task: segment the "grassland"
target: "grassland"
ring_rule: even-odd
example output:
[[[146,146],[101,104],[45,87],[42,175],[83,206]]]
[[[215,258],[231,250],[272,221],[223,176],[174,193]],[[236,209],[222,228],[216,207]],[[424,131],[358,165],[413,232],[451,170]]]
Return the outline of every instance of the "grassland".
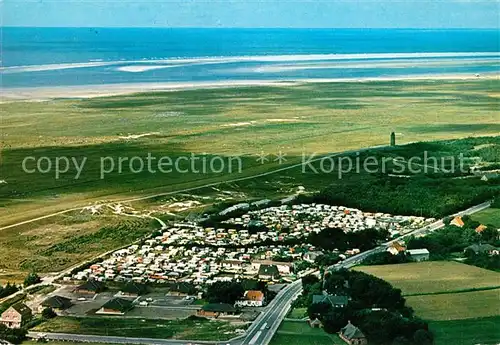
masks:
[[[227,322],[217,321],[213,321],[205,319],[192,319],[165,321],[167,320],[145,320],[133,318],[113,318],[91,317],[84,318],[62,317],[57,317],[43,323],[32,330],[42,332],[55,332],[75,334],[86,334],[116,336],[131,337],[144,337],[145,333],[150,338],[160,338],[165,339],[170,338],[179,339],[202,340],[210,340],[217,341],[226,340],[236,336],[234,332],[236,328]]]
[[[0,231],[0,278],[0,282],[22,282],[27,272],[35,270],[40,273],[56,272],[115,248],[128,244],[143,236],[150,233],[159,226],[146,219],[111,216],[97,218],[92,216],[76,214],[59,216],[46,222],[33,223]]]
[[[406,297],[408,305],[417,311],[418,316],[428,320],[454,320],[493,316],[499,316],[500,289],[491,290],[444,294],[416,296],[410,296]]]
[[[288,318],[295,319],[302,319],[307,316],[307,308],[293,308],[287,316]]]
[[[500,295],[500,274],[495,272],[455,262],[422,262],[409,264],[359,267],[355,268],[388,281],[395,286],[402,289],[403,293],[412,295],[406,297],[407,305],[413,308],[418,316],[429,322],[429,326],[434,335],[436,345],[463,345],[480,344],[489,345],[498,344],[500,337],[498,323],[500,319],[498,306]],[[471,291],[457,292],[469,289],[478,289],[478,291]],[[488,285],[498,288],[487,289]]]
[[[475,220],[481,223],[486,225],[487,224],[492,225],[495,227],[500,228],[500,208],[491,208],[484,210],[473,215],[473,220]]]
[[[431,262],[409,263],[405,264],[355,267],[355,269],[381,278],[389,282],[394,286],[402,290],[403,294],[408,295],[434,293],[467,289],[494,287],[500,287],[500,274],[492,271],[456,262],[440,261]]]
[[[323,154],[387,143],[390,131],[397,131],[399,142],[405,142],[499,134],[500,130],[497,118],[499,80],[492,79],[472,81],[407,81],[313,84],[290,86],[248,87],[139,94],[79,100],[64,99],[42,102],[14,102],[2,104],[2,178],[8,183],[0,185],[1,204],[0,223],[4,225],[84,204],[92,200],[126,197],[179,189],[228,178],[227,174],[135,174],[127,169],[120,174],[111,174],[105,179],[99,179],[99,156],[145,156],[149,152],[156,156],[168,155],[173,158],[189,153],[246,156],[244,176],[266,171],[278,165],[271,161],[263,165],[255,163],[256,155],[262,151],[273,154],[281,150],[288,155],[289,161],[298,160],[303,152]],[[21,171],[22,160],[27,156],[42,157],[64,156],[88,159],[83,174],[76,181],[74,167],[57,179],[51,174],[27,174]],[[145,135],[136,138],[129,135]]]
[[[500,322],[500,316],[489,317],[463,320],[443,321],[433,321],[429,323],[434,335],[435,345],[447,345],[451,344],[456,345],[469,345],[473,344],[492,345],[498,344],[500,337],[500,332],[498,325]]]
[[[388,143],[390,131],[398,132],[398,143],[414,141],[496,135],[500,133],[496,112],[500,82],[494,79],[466,81],[415,81],[307,84],[293,86],[247,87],[140,94],[86,99],[59,99],[42,102],[20,102],[2,103],[2,172],[0,190],[0,282],[22,280],[26,272],[34,269],[43,272],[62,269],[141,237],[153,228],[149,224],[132,222],[117,216],[92,216],[80,213],[80,208],[93,203],[156,195],[268,172],[302,160],[302,152],[318,155]],[[494,181],[486,183],[477,178],[457,179],[453,176],[412,179],[364,173],[351,173],[339,179],[336,173],[316,173],[295,168],[272,175],[218,185],[216,191],[210,187],[178,194],[160,196],[132,203],[137,209],[144,208],[162,217],[171,210],[164,206],[178,200],[201,200],[205,207],[217,202],[279,197],[297,193],[297,186],[304,186],[307,192],[316,192],[328,186],[339,204],[371,210],[391,210],[398,213],[419,214],[425,208],[439,215],[482,201],[500,189]],[[135,173],[125,166],[121,173],[115,171],[100,179],[100,157],[146,157],[148,153],[157,158],[167,156],[173,158],[208,152],[205,157],[241,155],[242,173],[179,173]],[[462,152],[491,161],[497,160],[500,137],[403,146],[383,153],[389,157],[419,155],[425,150],[441,155]],[[21,165],[25,156],[42,157],[66,157],[87,158],[82,174],[75,180],[76,169],[72,167],[58,179],[51,173],[23,173]],[[75,207],[74,212],[11,228],[2,227]],[[287,162],[281,165],[273,160],[280,150],[287,154]],[[264,165],[255,160],[260,151],[270,155]],[[411,195],[404,204],[403,195]],[[183,162],[181,168],[189,167]]]
[[[280,326],[269,344],[274,345],[336,345],[345,344],[337,335],[329,334],[318,328],[311,328],[306,322],[284,321]]]

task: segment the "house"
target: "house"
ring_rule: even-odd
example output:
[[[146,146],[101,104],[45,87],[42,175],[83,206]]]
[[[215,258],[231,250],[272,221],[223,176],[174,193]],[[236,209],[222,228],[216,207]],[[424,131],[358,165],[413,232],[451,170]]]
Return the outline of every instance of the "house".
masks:
[[[210,303],[205,305],[200,309],[196,312],[199,316],[212,317],[216,318],[220,316],[234,315],[238,313],[238,309],[235,307],[229,304],[225,303]]]
[[[472,251],[473,252],[477,255],[478,254],[482,254],[486,253],[490,255],[497,255],[499,254],[499,250],[495,247],[489,244],[474,244],[465,248],[464,253],[468,251]]]
[[[367,340],[365,336],[361,331],[360,329],[356,327],[349,321],[347,325],[340,330],[339,334],[340,338],[344,340],[347,344],[352,345],[365,345],[367,344]]]
[[[322,328],[323,326],[322,322],[317,318],[313,319],[315,320],[309,320],[309,324],[311,328]]]
[[[344,308],[348,303],[348,297],[346,296],[342,296],[332,295],[325,293],[324,293],[320,295],[313,295],[313,298],[312,303],[327,303],[331,305],[335,308]]]
[[[105,290],[105,285],[101,282],[91,279],[90,279],[83,284],[77,287],[74,291],[75,293],[86,294],[96,294],[101,292]]]
[[[484,174],[481,179],[481,181],[485,181],[485,182],[489,181],[493,179],[497,179],[500,175],[496,173],[487,173],[489,174]]]
[[[303,259],[306,261],[310,262],[314,262],[317,258],[323,255],[324,255],[324,253],[320,251],[312,251],[308,252],[303,255]]]
[[[458,227],[463,227],[465,225],[464,221],[463,221],[461,216],[458,216],[454,218],[450,223],[450,225],[454,225]]]
[[[18,303],[13,305],[4,311],[0,316],[0,323],[4,325],[9,328],[20,328],[32,319],[32,313],[31,309],[22,303]]]
[[[480,233],[487,229],[487,226],[486,226],[482,224],[480,224],[475,230],[476,233]]]
[[[45,300],[40,305],[46,308],[51,308],[57,311],[62,311],[66,309],[67,309],[73,305],[70,299],[62,296],[55,295],[55,296],[50,297]]]
[[[137,297],[146,293],[147,291],[147,286],[144,284],[142,284],[134,282],[129,282],[120,290],[120,294],[124,296],[131,297]]]
[[[411,257],[414,260],[418,262],[422,261],[426,261],[429,260],[429,256],[430,254],[428,250],[424,248],[422,249],[417,249],[407,250],[407,252]]]
[[[388,246],[387,251],[393,255],[397,255],[404,252],[407,249],[399,243],[400,242],[395,241]]]
[[[273,265],[277,267],[280,274],[287,275],[292,273],[293,269],[293,263],[289,262],[285,262],[268,260],[255,260],[251,262],[252,269],[259,270],[261,265]]]
[[[271,265],[262,264],[259,268],[258,274],[258,278],[262,280],[269,281],[279,280],[280,276],[278,269],[276,265]]]
[[[250,290],[245,292],[243,300],[239,300],[235,302],[235,306],[242,307],[261,307],[264,305],[265,297],[263,292],[258,290]]]
[[[133,308],[133,302],[122,298],[114,298],[105,303],[96,313],[97,314],[125,315],[125,313]]]

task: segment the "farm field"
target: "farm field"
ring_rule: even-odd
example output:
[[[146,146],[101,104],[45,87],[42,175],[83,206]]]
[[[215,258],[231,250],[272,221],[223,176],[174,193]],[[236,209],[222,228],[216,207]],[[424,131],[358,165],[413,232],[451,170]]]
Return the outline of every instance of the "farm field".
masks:
[[[500,332],[498,325],[500,322],[500,316],[489,317],[473,319],[445,321],[430,321],[430,327],[434,335],[435,345],[447,345],[451,344],[456,345],[469,345],[473,344],[492,345],[498,344],[500,340]]]
[[[489,224],[494,226],[498,228],[500,228],[500,208],[490,208],[485,210],[484,210],[473,215],[472,219],[477,221],[483,224]]]
[[[491,290],[443,294],[433,295],[411,296],[406,297],[407,304],[414,309],[419,317],[428,320],[454,320],[474,318],[494,316],[499,316],[500,289]]]
[[[131,337],[143,337],[145,333],[150,338],[204,340],[211,340],[215,341],[226,340],[236,336],[234,332],[237,327],[233,326],[227,322],[207,320],[208,319],[195,319],[173,320],[169,321],[163,320],[144,320],[135,318],[131,319],[88,317],[83,318],[63,317],[57,317],[47,321],[33,329],[33,331],[42,332],[70,333]],[[216,328],[217,332],[212,331]]]
[[[391,131],[398,132],[398,143],[474,136],[499,135],[500,129],[496,114],[498,99],[495,92],[499,89],[500,81],[493,79],[462,81],[388,81],[384,82],[299,84],[292,86],[246,87],[149,93],[78,100],[66,99],[38,102],[9,102],[1,104],[2,118],[4,182],[0,187],[0,224],[5,225],[68,208],[80,206],[95,200],[123,198],[192,187],[233,177],[226,172],[209,174],[183,173],[156,174],[132,172],[127,165],[120,174],[117,169],[100,179],[100,157],[145,157],[149,152],[155,157],[169,156],[173,159],[190,154],[231,156],[241,155],[244,162],[244,173],[231,175],[246,176],[266,171],[279,165],[271,159],[263,166],[254,161],[261,152],[271,155],[281,151],[287,155],[287,163],[300,160],[302,153],[321,154],[386,144]],[[75,157],[79,162],[86,157],[85,170],[75,179],[76,169],[72,166],[57,179],[50,173],[24,173],[20,167],[27,156],[37,157],[46,156],[55,164],[55,157]]]
[[[369,266],[363,266],[357,267],[354,269],[376,276],[389,282],[394,286],[401,289],[404,295],[423,294],[427,293],[450,292],[459,290],[500,286],[500,274],[496,272],[456,262],[440,261],[424,262],[391,265]]]
[[[269,345],[337,345],[346,344],[337,335],[325,333],[323,329],[311,328],[306,322],[284,321],[280,326],[271,341]]]

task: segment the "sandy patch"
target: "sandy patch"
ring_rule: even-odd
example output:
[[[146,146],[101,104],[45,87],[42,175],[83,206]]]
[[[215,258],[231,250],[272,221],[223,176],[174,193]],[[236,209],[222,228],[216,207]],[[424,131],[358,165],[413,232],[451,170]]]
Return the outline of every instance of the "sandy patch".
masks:
[[[148,132],[150,133],[137,134],[125,136],[121,136],[118,138],[123,139],[127,139],[125,140],[132,139],[137,139],[143,137],[154,135],[158,135],[160,133],[158,132]]]

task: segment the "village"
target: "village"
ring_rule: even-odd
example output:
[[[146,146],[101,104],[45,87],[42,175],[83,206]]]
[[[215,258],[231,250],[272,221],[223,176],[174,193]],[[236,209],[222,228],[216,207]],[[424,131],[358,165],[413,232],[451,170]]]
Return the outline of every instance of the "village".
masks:
[[[399,236],[436,220],[420,217],[396,216],[380,213],[367,213],[356,209],[318,204],[299,204],[265,208],[245,213],[240,217],[223,220],[224,228],[205,228],[194,222],[180,222],[162,231],[161,235],[145,240],[142,245],[136,244],[114,252],[106,259],[74,274],[66,279],[84,280],[93,279],[100,281],[133,281],[139,283],[186,282],[198,285],[233,279],[252,278],[274,282],[293,281],[300,270],[300,261],[313,262],[316,257],[323,254],[319,249],[302,241],[298,244],[292,245],[280,244],[288,241],[305,239],[312,231],[317,233],[326,228],[339,228],[346,232],[355,232],[371,228],[388,230],[391,236]],[[236,209],[249,208],[250,204],[239,204],[219,213],[223,215]],[[358,248],[352,248],[339,255],[343,259],[360,252]]]
[[[45,298],[27,301],[30,310],[40,313],[48,307],[60,316],[81,317],[116,316],[134,319],[174,320],[197,316],[228,321],[233,325],[233,337],[243,332],[274,297],[284,287],[317,270],[319,257],[332,255],[342,262],[361,252],[359,248],[350,248],[346,250],[325,250],[308,243],[308,236],[328,228],[353,234],[369,229],[375,229],[389,234],[389,238],[398,237],[430,224],[436,220],[417,217],[364,212],[353,208],[320,204],[287,204],[282,200],[282,205],[269,207],[267,199],[256,203],[239,203],[214,214],[220,227],[205,227],[203,221],[187,221],[175,222],[170,225],[162,224],[162,229],[140,242],[115,251],[103,258],[87,264],[62,277],[57,284],[58,288]],[[23,311],[10,310],[12,318],[5,317],[11,327],[18,321],[20,326],[28,316],[23,316]],[[239,297],[226,299],[224,295],[233,293],[231,289],[240,289]],[[209,289],[214,286],[225,291],[215,292],[219,299]],[[400,250],[395,246],[388,248],[396,253]]]

